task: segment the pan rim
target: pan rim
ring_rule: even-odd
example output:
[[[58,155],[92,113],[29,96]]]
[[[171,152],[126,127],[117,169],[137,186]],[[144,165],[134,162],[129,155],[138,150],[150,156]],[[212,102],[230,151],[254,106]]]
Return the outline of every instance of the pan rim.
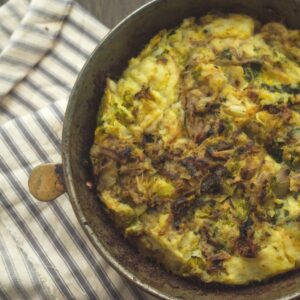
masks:
[[[104,47],[127,23],[129,21],[143,13],[144,10],[163,2],[163,0],[152,0],[145,4],[133,12],[112,29],[97,46],[85,63],[77,78],[69,98],[69,100],[66,111],[63,129],[62,144],[62,160],[66,186],[70,201],[77,218],[86,235],[95,247],[100,255],[120,274],[132,282],[145,291],[161,299],[170,300],[178,300],[181,298],[176,298],[166,294],[166,293],[154,288],[137,277],[117,260],[113,257],[103,244],[101,240],[97,238],[91,227],[87,224],[87,220],[83,213],[80,205],[80,201],[78,201],[73,179],[72,174],[72,164],[69,152],[70,146],[70,138],[71,122],[73,113],[76,108],[75,102],[71,100],[76,96],[76,87],[84,75],[96,52],[98,52],[100,48]],[[291,295],[289,295],[278,298],[283,300],[296,299],[300,296],[300,287],[298,292]]]

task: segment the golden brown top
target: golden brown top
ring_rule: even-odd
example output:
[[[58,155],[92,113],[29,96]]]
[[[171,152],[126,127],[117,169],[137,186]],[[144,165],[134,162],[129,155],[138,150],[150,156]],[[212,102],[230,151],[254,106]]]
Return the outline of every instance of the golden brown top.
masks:
[[[145,255],[154,257],[172,271],[182,276],[196,276],[207,282],[218,282],[228,284],[244,284],[265,279],[298,267],[300,258],[300,70],[300,35],[298,30],[289,30],[279,23],[261,24],[248,16],[232,14],[223,16],[208,15],[200,19],[186,19],[178,29],[164,30],[154,37],[137,58],[133,58],[117,83],[108,79],[99,114],[94,146],[90,150],[100,198],[125,236],[134,241]]]

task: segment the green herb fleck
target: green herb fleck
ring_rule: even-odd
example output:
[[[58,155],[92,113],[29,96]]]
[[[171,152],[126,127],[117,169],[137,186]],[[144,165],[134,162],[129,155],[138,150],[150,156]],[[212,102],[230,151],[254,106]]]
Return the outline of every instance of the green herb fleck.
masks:
[[[274,141],[272,141],[272,142],[265,145],[266,147],[266,149],[269,155],[271,155],[274,160],[279,163],[281,163],[283,159],[283,152],[282,148],[283,144],[282,143],[278,143]]]
[[[255,46],[254,47],[254,51],[257,52],[261,49]]]
[[[273,93],[278,92],[279,92],[282,90],[276,86],[272,86],[264,83],[262,85],[261,83],[261,88],[263,88]]]
[[[295,87],[291,87],[290,85],[283,84],[281,87],[283,92],[290,94],[291,94],[295,95],[300,93],[300,85],[298,84],[299,85]]]
[[[259,74],[260,73],[262,68],[262,64],[259,62],[251,62],[243,65],[245,79],[249,82],[250,82],[257,78]]]
[[[297,84],[299,85],[293,87],[293,86],[287,84],[283,84],[278,86],[274,86],[263,83],[261,86],[263,88],[273,93],[285,93],[289,94],[294,95],[300,94],[300,84]]]
[[[227,48],[225,49],[221,52],[220,57],[223,59],[232,60],[232,55],[233,57],[231,50]]]

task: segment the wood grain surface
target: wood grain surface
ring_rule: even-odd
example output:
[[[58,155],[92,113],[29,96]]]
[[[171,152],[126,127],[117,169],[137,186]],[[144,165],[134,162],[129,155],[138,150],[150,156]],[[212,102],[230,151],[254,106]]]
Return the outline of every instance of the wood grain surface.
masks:
[[[96,18],[102,22],[111,29],[114,26],[125,17],[137,8],[151,0],[77,0],[80,4],[93,14]]]
[[[103,23],[110,28],[114,27],[117,23],[137,8],[151,0],[76,0],[99,20]],[[6,2],[8,0],[0,0],[0,5]]]

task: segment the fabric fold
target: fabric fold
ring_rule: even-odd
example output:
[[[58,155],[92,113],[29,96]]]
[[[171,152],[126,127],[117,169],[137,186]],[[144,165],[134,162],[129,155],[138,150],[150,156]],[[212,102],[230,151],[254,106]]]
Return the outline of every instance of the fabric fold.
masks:
[[[51,4],[51,14],[43,14],[43,7],[49,7],[49,0],[33,0],[28,6],[28,13],[24,16],[19,25],[11,35],[6,46],[2,51],[0,55],[0,99],[10,92],[15,85],[28,75],[32,68],[35,67],[46,54],[46,53],[52,49],[55,42],[61,31],[67,16],[68,16],[73,3],[73,0],[65,0],[59,1],[53,0]],[[23,58],[26,52],[26,64],[17,64],[8,66],[2,62],[6,59]],[[14,14],[16,19],[17,19],[23,16],[17,10],[16,5],[9,3],[6,5]],[[44,34],[40,34],[39,38],[32,39],[31,31],[39,31]]]
[[[29,192],[27,183],[30,172],[38,164],[48,162],[59,162],[61,158],[61,138],[65,109],[72,89],[79,72],[98,44],[108,31],[106,27],[95,20],[75,2],[68,0],[11,0],[0,9],[0,159],[0,299],[8,300],[21,299],[70,299],[83,300],[90,299],[137,300],[152,299],[137,288],[118,275],[103,259],[94,248],[81,228],[66,195],[61,196],[58,200],[52,203],[41,203],[32,198]]]

